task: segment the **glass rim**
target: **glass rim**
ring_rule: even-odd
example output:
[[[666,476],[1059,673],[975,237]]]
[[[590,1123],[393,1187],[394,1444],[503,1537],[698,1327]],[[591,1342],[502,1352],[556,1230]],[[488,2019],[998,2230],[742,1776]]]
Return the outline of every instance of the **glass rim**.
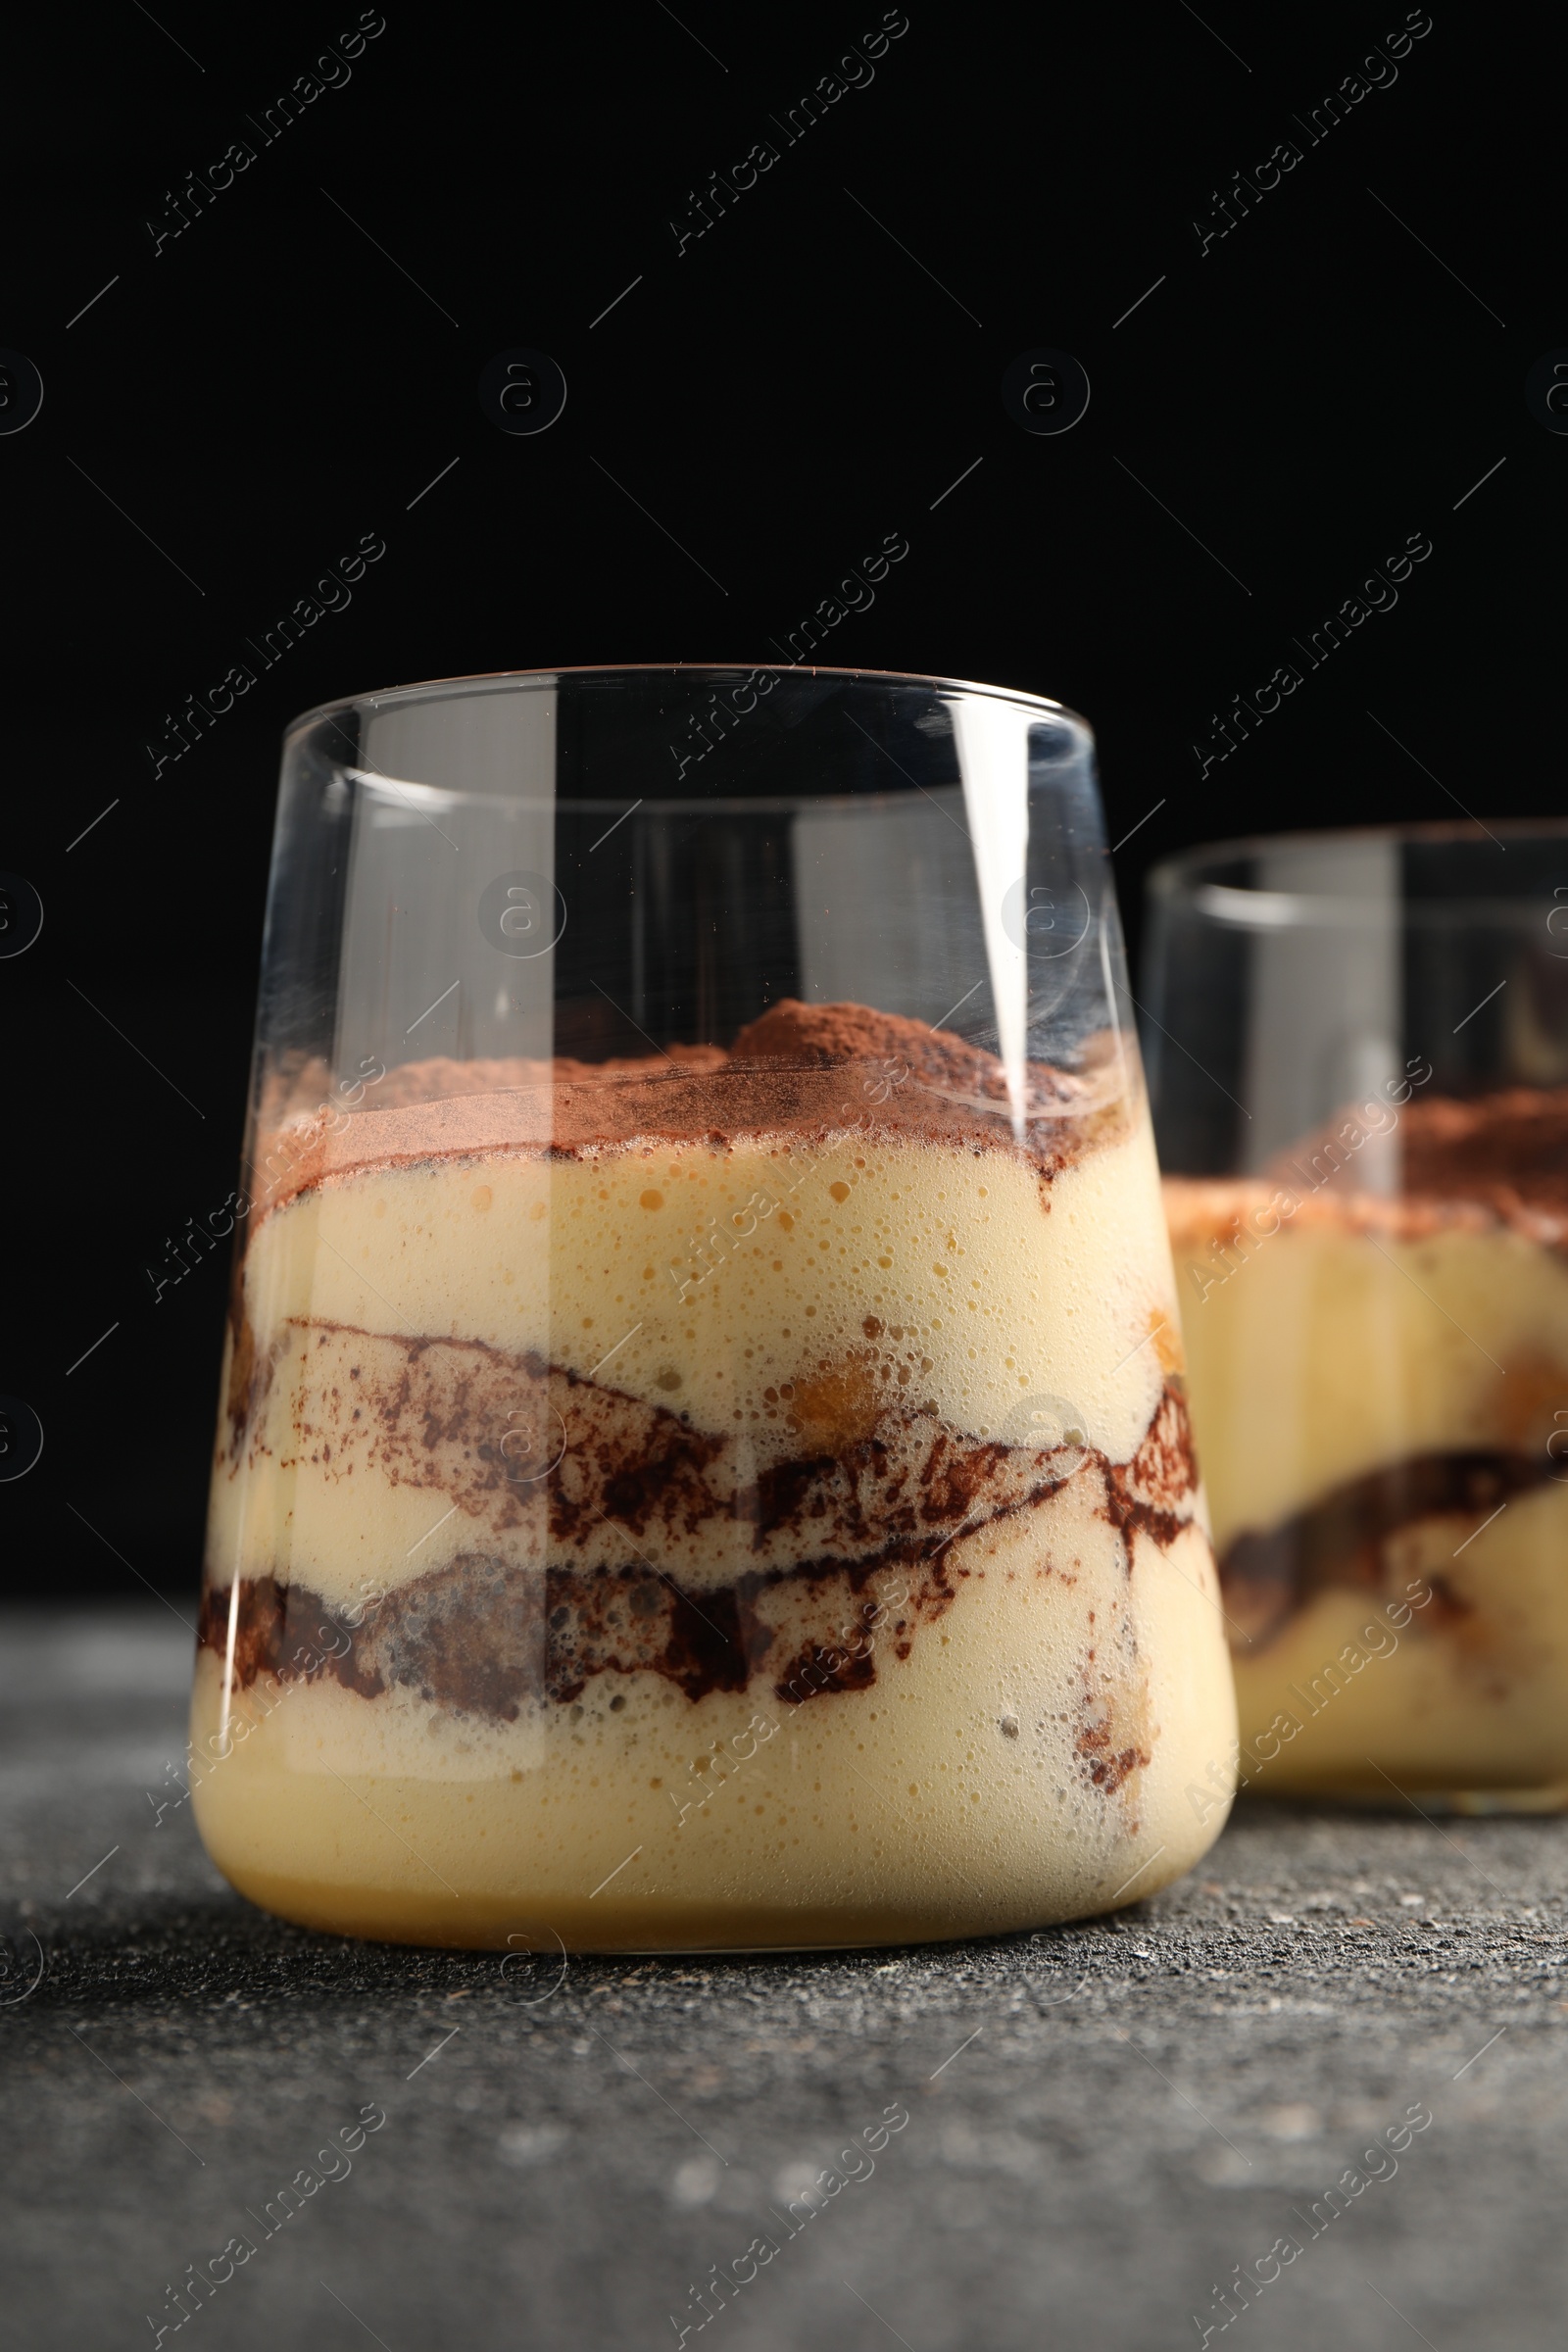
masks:
[[[457,700],[513,683],[541,687],[562,680],[592,681],[660,676],[697,680],[717,677],[824,678],[958,693],[1006,702],[1072,724],[1092,746],[1095,730],[1082,714],[1055,699],[1008,687],[930,673],[906,673],[873,668],[778,662],[656,662],[555,664],[421,680],[335,698],[310,708],[288,722],[282,731],[285,745],[319,721],[368,708],[376,711],[441,699]]]
[[[1509,842],[1568,843],[1568,818],[1498,818],[1494,827],[1453,820],[1247,835],[1200,845],[1157,862],[1145,877],[1149,900],[1168,911],[1184,904],[1193,914],[1225,926],[1255,931],[1387,924],[1393,918],[1405,927],[1449,923],[1518,923],[1524,915],[1539,919],[1540,902],[1532,897],[1442,897],[1389,899],[1346,891],[1267,886],[1213,878],[1216,869],[1251,857],[1374,845],[1405,846],[1469,844],[1480,850],[1484,838],[1504,854]]]

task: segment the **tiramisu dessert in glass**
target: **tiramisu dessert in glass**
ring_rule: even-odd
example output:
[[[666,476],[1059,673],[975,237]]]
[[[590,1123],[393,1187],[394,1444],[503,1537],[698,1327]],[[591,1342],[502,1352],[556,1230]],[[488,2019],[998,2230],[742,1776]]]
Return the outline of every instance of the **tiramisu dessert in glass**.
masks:
[[[1194,853],[1157,871],[1152,889],[1150,1068],[1193,1386],[1238,1686],[1244,1785],[1471,1809],[1557,1807],[1568,1795],[1568,827],[1505,824],[1248,841]]]
[[[238,1888],[287,1918],[337,1932],[529,1952],[859,1944],[1029,1927],[1139,1900],[1184,1870],[1212,1840],[1225,1805],[1196,1821],[1186,1788],[1234,1744],[1235,1717],[1212,1557],[1199,1500],[1152,1132],[1126,1001],[1087,728],[1055,705],[988,688],[854,672],[652,669],[511,674],[360,697],[303,718],[286,747],[194,1690],[195,1808],[210,1853]]]

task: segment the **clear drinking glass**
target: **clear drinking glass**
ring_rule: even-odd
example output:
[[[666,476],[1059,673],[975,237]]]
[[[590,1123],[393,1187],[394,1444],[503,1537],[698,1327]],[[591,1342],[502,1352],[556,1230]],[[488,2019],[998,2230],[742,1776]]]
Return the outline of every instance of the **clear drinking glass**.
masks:
[[[541,1950],[832,1945],[1020,1928],[1138,1899],[1209,1843],[1182,1791],[1235,1737],[1216,1585],[1187,1436],[1168,1252],[1136,1045],[1117,1007],[1121,950],[1086,727],[1050,702],[929,678],[683,667],[513,674],[368,694],[308,714],[286,738],[194,1696],[195,1809],[214,1860],[254,1900],[309,1926],[401,1939]]]
[[[1192,1377],[1193,1407],[1213,1519],[1239,1693],[1244,1783],[1396,1801],[1396,1790],[1469,1809],[1556,1807],[1568,1799],[1568,826],[1503,823],[1249,840],[1194,851],[1151,878],[1148,1062]]]

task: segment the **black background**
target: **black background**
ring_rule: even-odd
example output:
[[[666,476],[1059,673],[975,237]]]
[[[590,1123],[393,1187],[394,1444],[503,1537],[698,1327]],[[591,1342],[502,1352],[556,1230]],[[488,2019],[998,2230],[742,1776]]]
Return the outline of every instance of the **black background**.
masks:
[[[270,144],[252,122],[359,19],[355,9],[215,14],[169,1],[51,16],[11,47],[0,338],[42,371],[42,412],[0,447],[7,522],[4,865],[42,893],[43,934],[0,974],[6,1044],[6,1304],[0,1381],[43,1417],[43,1459],[0,1495],[11,1597],[195,1591],[226,1269],[215,1260],[155,1305],[146,1269],[235,1182],[280,729],[317,700],[405,680],[496,668],[662,659],[756,662],[890,531],[911,550],[824,659],[995,681],[1056,696],[1092,719],[1134,949],[1144,870],[1176,847],[1240,831],[1455,815],[1451,795],[1490,818],[1559,810],[1557,555],[1568,445],[1531,419],[1523,380],[1539,356],[1565,342],[1555,112],[1564,60],[1548,18],[1442,8],[1396,70],[1315,145],[1298,122],[1406,20],[1402,8],[1261,12],[1225,5],[988,13],[917,0],[874,74],[791,146],[773,124],[883,12],[638,7],[544,14],[387,2],[384,31]],[[1401,592],[1206,780],[1191,747],[1413,532],[1434,546]],[[387,553],[185,757],[153,772],[169,715],[208,688],[366,532]],[[553,354],[569,386],[560,422],[531,439],[497,431],[476,397],[484,363],[516,345]],[[1021,432],[1000,397],[1007,363],[1039,345],[1076,354],[1093,385],[1083,421],[1059,438]],[[679,255],[692,191],[767,137],[780,161]],[[1203,253],[1216,192],[1290,137],[1301,163]],[[241,138],[257,160],[154,253],[174,193]]]

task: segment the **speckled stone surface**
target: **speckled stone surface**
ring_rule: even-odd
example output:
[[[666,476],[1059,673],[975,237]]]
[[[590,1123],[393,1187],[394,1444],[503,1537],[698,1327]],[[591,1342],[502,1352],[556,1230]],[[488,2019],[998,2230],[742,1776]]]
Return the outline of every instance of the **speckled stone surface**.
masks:
[[[199,2341],[227,2348],[654,2347],[884,2347],[1180,2346],[1380,2347],[1562,2346],[1568,2190],[1568,1822],[1246,1808],[1194,1877],[1116,1920],[972,1944],[790,1960],[540,1964],[350,1944],[278,1926],[230,1892],[204,1858],[184,1805],[154,1818],[183,1747],[189,1638],[151,1600],[145,1612],[0,1618],[0,1880],[10,1953],[0,1994],[6,2163],[6,2340],[35,2348]],[[169,2290],[236,2238],[255,2248],[183,2325]],[[1362,2152],[1413,2108],[1432,2122],[1372,2166]],[[351,2156],[318,2157],[366,2108],[386,2118]],[[1255,2280],[1228,2323],[1214,2291],[1241,2264]],[[316,2185],[284,2219],[277,2192],[300,2174]],[[826,2171],[834,2186],[810,2212],[801,2192]]]

